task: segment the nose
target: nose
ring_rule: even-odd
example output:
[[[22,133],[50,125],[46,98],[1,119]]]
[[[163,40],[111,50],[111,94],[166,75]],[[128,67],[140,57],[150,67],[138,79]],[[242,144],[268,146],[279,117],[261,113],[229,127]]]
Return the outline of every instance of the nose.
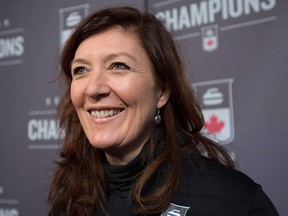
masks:
[[[111,89],[108,83],[108,78],[105,74],[97,73],[92,73],[89,78],[86,89],[85,90],[85,95],[90,98],[96,100],[100,100],[101,98],[109,96],[111,92]]]

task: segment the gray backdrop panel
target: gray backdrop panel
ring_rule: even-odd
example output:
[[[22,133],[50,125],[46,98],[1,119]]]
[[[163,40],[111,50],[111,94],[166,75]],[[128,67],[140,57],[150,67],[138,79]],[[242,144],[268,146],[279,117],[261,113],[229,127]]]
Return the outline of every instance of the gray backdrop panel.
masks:
[[[204,111],[207,115],[207,126],[212,112],[217,118],[219,123],[223,122],[224,127],[215,132],[217,139],[230,150],[237,162],[239,169],[261,184],[276,206],[282,216],[288,211],[286,203],[288,177],[285,157],[287,153],[286,128],[288,104],[286,95],[288,91],[287,31],[288,1],[264,0],[253,1],[249,0],[229,1],[212,0],[194,1],[183,0],[165,1],[135,1],[131,0],[119,1],[108,0],[104,1],[55,0],[47,1],[26,0],[20,3],[16,0],[0,0],[0,94],[1,100],[0,145],[0,215],[47,215],[46,199],[48,187],[54,167],[54,160],[58,159],[57,123],[54,119],[55,109],[61,95],[61,86],[56,81],[59,50],[62,42],[77,23],[77,19],[81,19],[98,8],[117,5],[131,5],[164,17],[169,20],[169,27],[182,53],[187,70],[187,75],[197,92]],[[207,103],[207,96],[221,95],[221,103],[212,106]],[[228,139],[221,139],[225,134],[228,130]],[[237,7],[230,2],[238,2]]]

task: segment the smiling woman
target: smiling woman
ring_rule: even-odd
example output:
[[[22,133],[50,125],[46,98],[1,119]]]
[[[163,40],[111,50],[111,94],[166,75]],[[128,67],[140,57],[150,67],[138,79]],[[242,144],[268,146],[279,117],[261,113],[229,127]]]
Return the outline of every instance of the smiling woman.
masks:
[[[144,144],[148,139],[152,131],[156,109],[161,109],[165,104],[169,97],[169,92],[157,86],[154,80],[153,68],[149,58],[145,50],[134,32],[125,30],[119,27],[114,27],[104,31],[89,38],[82,42],[77,49],[72,64],[72,68],[71,99],[79,118],[80,122],[89,141],[96,148],[104,151],[109,164],[126,164],[138,155]],[[121,151],[121,157],[118,156]]]
[[[236,215],[271,216],[278,215],[273,205],[258,184],[242,173],[233,169],[234,163],[224,149],[201,133],[204,126],[204,121],[199,105],[187,79],[173,39],[162,23],[152,15],[127,7],[104,9],[94,13],[81,22],[63,48],[61,59],[61,72],[63,80],[67,85],[66,91],[58,107],[58,114],[60,125],[66,134],[61,152],[61,157],[51,185],[48,199],[51,216],[134,215],[216,215],[226,216]]]

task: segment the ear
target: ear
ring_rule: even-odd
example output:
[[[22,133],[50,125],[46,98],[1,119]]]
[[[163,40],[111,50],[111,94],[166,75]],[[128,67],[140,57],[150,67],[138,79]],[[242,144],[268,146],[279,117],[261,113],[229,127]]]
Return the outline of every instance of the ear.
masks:
[[[157,104],[157,109],[159,109],[163,107],[168,101],[170,97],[170,89],[164,87],[160,90],[159,94],[159,98]]]

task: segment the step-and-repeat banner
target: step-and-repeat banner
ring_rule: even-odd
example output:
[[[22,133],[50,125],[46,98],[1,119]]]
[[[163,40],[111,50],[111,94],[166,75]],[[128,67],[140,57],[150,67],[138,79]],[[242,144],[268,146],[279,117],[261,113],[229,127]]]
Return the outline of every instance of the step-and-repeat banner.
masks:
[[[47,1],[27,0],[23,2],[15,0],[0,0],[0,90],[1,106],[0,119],[0,216],[9,216],[48,215],[46,202],[48,189],[59,151],[58,138],[58,122],[54,119],[55,111],[61,96],[61,86],[57,81],[60,48],[77,24],[86,16],[97,9],[109,6],[129,5],[151,12],[160,19],[166,19],[166,26],[172,33],[182,55],[191,85],[196,90],[206,121],[206,132],[210,133],[211,137],[227,147],[237,164],[237,168],[247,174],[262,185],[282,216],[288,212],[286,201],[288,192],[287,185],[288,179],[286,158],[288,151],[287,139],[288,105],[287,95],[288,91],[288,30],[287,26],[288,16],[288,1],[270,0],[154,0],[147,1],[124,0],[85,0],[55,0]]]

